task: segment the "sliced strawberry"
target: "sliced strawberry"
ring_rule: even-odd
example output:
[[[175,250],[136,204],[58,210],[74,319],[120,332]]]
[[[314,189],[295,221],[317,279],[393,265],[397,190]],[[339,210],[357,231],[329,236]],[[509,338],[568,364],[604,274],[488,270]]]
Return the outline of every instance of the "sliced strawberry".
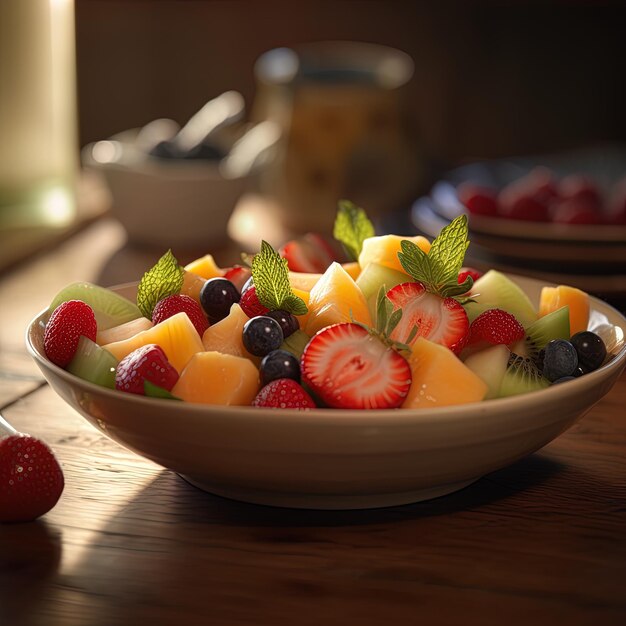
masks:
[[[320,330],[307,345],[302,355],[301,366],[303,380],[328,406],[349,409],[383,409],[399,407],[408,393],[412,378],[410,366],[406,359],[358,324],[352,323],[339,323]]]
[[[48,359],[61,367],[66,367],[75,355],[80,337],[83,335],[95,342],[97,331],[97,324],[93,310],[88,304],[79,300],[69,300],[56,307],[45,326],[44,335],[44,350]]]
[[[152,321],[155,325],[176,314],[182,312],[186,313],[190,320],[201,337],[209,326],[208,320],[200,305],[190,296],[182,294],[175,294],[162,299],[156,305],[152,314]]]
[[[0,438],[0,522],[18,522],[31,521],[46,513],[55,506],[64,488],[64,478],[62,470],[51,449],[42,441],[26,434],[16,433]]]
[[[307,409],[316,408],[315,402],[301,385],[297,381],[290,379],[282,378],[272,381],[263,387],[252,402],[253,406],[306,410]]]
[[[155,344],[147,344],[135,350],[122,359],[119,363],[116,370],[115,385],[118,390],[141,395],[145,395],[144,382],[148,381],[158,387],[171,391],[179,377],[177,370],[171,365],[165,353],[161,347]]]
[[[407,282],[396,286],[387,292],[387,297],[394,306],[394,310],[402,309],[402,317],[398,325],[391,334],[391,339],[399,342],[406,343],[413,328],[417,328],[416,338],[420,336],[433,342],[446,346],[456,354],[460,352],[465,344],[468,335],[469,323],[467,315],[463,307],[456,299],[449,297],[445,298],[427,291],[422,283],[416,282]]]
[[[330,245],[321,235],[314,233],[308,233],[297,239],[292,240],[283,245],[279,250],[280,255],[287,260],[289,270],[294,272],[315,273],[323,273],[333,261],[338,260],[335,252]]]
[[[250,318],[267,314],[270,310],[268,308],[261,304],[256,293],[256,288],[251,284],[243,293],[240,299],[239,304],[246,315]]]
[[[237,288],[241,292],[243,287],[248,280],[251,276],[251,272],[250,268],[239,265],[234,265],[233,267],[229,268],[225,271],[224,277],[232,282]]]
[[[499,344],[510,346],[514,343],[524,338],[525,334],[525,330],[519,321],[511,314],[501,309],[488,309],[478,316],[470,325],[467,346],[473,346],[484,343],[492,345]]]

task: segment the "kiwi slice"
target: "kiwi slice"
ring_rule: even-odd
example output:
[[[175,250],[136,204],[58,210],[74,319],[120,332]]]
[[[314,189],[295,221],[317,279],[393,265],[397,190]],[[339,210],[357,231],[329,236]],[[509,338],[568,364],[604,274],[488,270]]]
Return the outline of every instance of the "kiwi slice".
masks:
[[[545,346],[550,341],[554,339],[564,339],[569,340],[570,336],[569,306],[566,305],[538,319],[526,328],[526,335],[521,341],[512,346],[512,351],[518,355],[530,357],[537,363],[539,353]]]
[[[108,329],[143,316],[141,312],[134,302],[106,288],[87,282],[74,282],[62,289],[54,298],[49,307],[50,313],[63,302],[71,300],[81,300],[90,306],[94,311],[99,331]]]
[[[532,358],[511,353],[505,372],[500,385],[499,393],[499,397],[507,397],[526,393],[546,388],[550,385],[550,381],[543,377],[540,371]]]
[[[288,351],[299,359],[300,359],[305,347],[310,342],[310,337],[301,330],[296,330],[284,340],[280,347],[280,349]]]
[[[534,322],[537,318],[537,311],[524,291],[515,283],[502,273],[495,270],[490,270],[474,283],[471,292],[473,301],[467,302],[464,306],[470,322],[487,310],[493,308],[502,309],[512,314],[525,328]]]
[[[107,350],[97,345],[96,343],[84,336],[81,336],[78,343],[78,347],[76,353],[67,368],[67,371],[83,379],[98,385],[114,389],[115,387],[115,373],[118,362],[116,358]]]

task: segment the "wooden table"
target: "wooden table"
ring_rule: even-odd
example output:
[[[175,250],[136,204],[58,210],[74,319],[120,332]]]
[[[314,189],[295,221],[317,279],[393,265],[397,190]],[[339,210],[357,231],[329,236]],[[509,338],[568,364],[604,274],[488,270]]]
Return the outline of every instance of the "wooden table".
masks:
[[[275,509],[232,502],[197,491],[177,476],[121,448],[93,429],[44,383],[24,349],[23,334],[27,321],[48,303],[58,289],[74,279],[111,283],[134,278],[160,253],[125,248],[123,232],[113,221],[102,219],[58,247],[0,277],[0,410],[16,428],[45,439],[54,449],[64,469],[67,488],[54,510],[35,523],[0,526],[0,625],[11,626],[242,624],[301,625],[340,624],[561,625],[614,625],[626,623],[626,375],[582,421],[543,450],[448,497],[395,509],[349,512],[316,512]]]

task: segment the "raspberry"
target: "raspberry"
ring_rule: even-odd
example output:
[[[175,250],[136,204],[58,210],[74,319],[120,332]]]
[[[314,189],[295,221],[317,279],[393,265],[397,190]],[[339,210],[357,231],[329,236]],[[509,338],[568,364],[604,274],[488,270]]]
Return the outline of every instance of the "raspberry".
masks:
[[[59,305],[53,312],[46,325],[44,333],[44,350],[48,359],[57,365],[64,368],[70,363],[76,352],[79,340],[82,335],[96,342],[97,324],[93,309],[82,300],[69,300]]]
[[[201,337],[209,326],[207,318],[199,304],[194,299],[187,295],[181,294],[176,294],[164,298],[158,302],[153,311],[152,316],[152,321],[155,325],[181,312],[185,312]]]

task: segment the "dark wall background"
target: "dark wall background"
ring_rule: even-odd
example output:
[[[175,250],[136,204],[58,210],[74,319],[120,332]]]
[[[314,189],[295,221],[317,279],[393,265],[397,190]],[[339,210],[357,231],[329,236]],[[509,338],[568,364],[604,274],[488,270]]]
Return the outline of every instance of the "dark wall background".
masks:
[[[254,95],[253,63],[261,53],[271,48],[322,39],[352,39],[397,46],[415,59],[416,71],[409,90],[411,115],[426,153],[433,161],[451,164],[477,157],[493,157],[583,146],[603,141],[626,141],[626,39],[623,2],[503,2],[455,1],[419,2],[343,0],[330,1],[174,0],[154,1],[76,0],[80,140],[82,144],[159,117],[171,117],[182,123],[210,98],[227,89],[240,89],[250,104]]]

